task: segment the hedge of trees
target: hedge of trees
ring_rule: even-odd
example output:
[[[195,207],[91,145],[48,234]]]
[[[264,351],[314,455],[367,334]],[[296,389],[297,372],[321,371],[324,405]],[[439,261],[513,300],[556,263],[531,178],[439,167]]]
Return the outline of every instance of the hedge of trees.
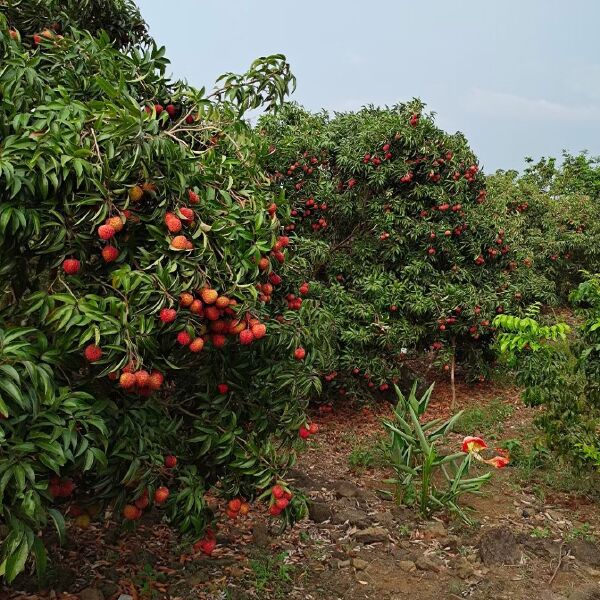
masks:
[[[579,269],[598,270],[598,169],[593,159],[567,156],[564,168],[545,160],[521,176],[505,172],[486,179],[463,135],[443,133],[420,101],[338,115],[312,114],[286,101],[296,82],[283,55],[259,58],[244,75],[225,74],[211,92],[166,78],[167,59],[148,34],[140,13],[130,0],[6,1],[0,5],[0,356],[0,573],[10,581],[32,561],[41,572],[47,559],[42,536],[50,523],[63,535],[66,515],[84,528],[106,506],[119,518],[135,522],[148,510],[161,510],[202,553],[213,551],[217,520],[247,514],[252,501],[286,524],[304,515],[305,503],[284,481],[296,447],[319,430],[306,416],[307,402],[347,396],[368,397],[406,381],[422,357],[454,376],[457,364],[475,379],[486,378],[493,364],[496,314],[524,314],[530,302],[561,303],[580,278]],[[245,118],[252,108],[264,111],[256,129]]]

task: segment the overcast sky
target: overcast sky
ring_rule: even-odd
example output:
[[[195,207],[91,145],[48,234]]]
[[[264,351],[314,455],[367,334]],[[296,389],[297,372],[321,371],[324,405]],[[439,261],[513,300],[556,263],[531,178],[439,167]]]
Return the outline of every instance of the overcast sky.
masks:
[[[172,74],[196,86],[211,86],[218,75],[227,71],[241,72],[259,55],[285,53],[299,82],[293,98],[309,109],[350,110],[369,103],[384,105],[419,97],[437,114],[440,126],[449,131],[463,130],[488,173],[498,168],[522,168],[524,156],[559,155],[563,148],[576,152],[587,148],[593,156],[600,153],[600,0],[423,0],[419,2],[400,0],[170,0],[137,0],[154,38],[165,47],[172,63]]]

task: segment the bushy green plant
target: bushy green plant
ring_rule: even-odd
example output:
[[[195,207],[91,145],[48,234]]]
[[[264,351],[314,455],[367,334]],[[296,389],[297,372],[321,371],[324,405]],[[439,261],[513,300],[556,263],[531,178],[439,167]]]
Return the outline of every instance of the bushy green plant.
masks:
[[[416,398],[416,383],[406,398],[396,385],[395,389],[398,399],[393,418],[383,423],[390,436],[389,452],[391,465],[396,473],[395,477],[385,481],[395,486],[397,502],[408,504],[417,504],[421,513],[426,517],[439,510],[451,510],[465,520],[469,521],[467,514],[459,505],[460,497],[467,493],[478,493],[491,476],[490,472],[474,477],[468,477],[474,455],[479,456],[478,451],[469,450],[448,454],[441,452],[439,446],[460,417],[461,413],[456,414],[448,420],[436,419],[422,423],[421,419],[426,411],[433,389],[433,384],[420,398]]]
[[[497,341],[499,352],[505,356],[508,366],[515,371],[518,383],[523,386],[522,398],[527,404],[544,407],[536,421],[542,430],[547,446],[573,461],[579,466],[593,459],[594,449],[598,444],[597,428],[598,418],[598,370],[600,315],[600,287],[597,276],[592,276],[571,295],[573,301],[583,306],[582,310],[585,322],[575,331],[566,323],[547,323],[539,313],[539,306],[532,306],[527,317],[517,317],[509,315],[500,315],[493,321],[499,330]]]
[[[285,228],[305,244],[319,242],[329,249],[309,274],[314,295],[334,315],[339,328],[339,359],[332,369],[337,375],[330,383],[331,388],[386,392],[405,375],[413,359],[419,360],[425,350],[432,363],[451,375],[457,362],[468,366],[472,377],[482,379],[489,373],[494,356],[488,345],[493,336],[491,321],[497,313],[520,310],[528,302],[538,298],[540,286],[528,286],[528,267],[520,264],[508,233],[487,205],[485,183],[476,158],[461,134],[450,135],[439,129],[421,102],[416,100],[389,108],[367,107],[353,114],[312,114],[290,103],[275,115],[262,117],[258,128],[272,146],[265,165],[290,199],[292,220]]]
[[[258,163],[269,147],[242,118],[252,108],[276,109],[295,82],[282,55],[258,59],[244,75],[226,74],[212,93],[166,79],[164,53],[148,37],[132,2],[117,0],[76,2],[7,2],[0,4],[0,355],[0,494],[0,520],[8,532],[1,545],[0,570],[10,582],[22,570],[32,550],[39,569],[46,563],[41,540],[45,524],[68,513],[84,524],[105,502],[134,522],[147,507],[158,506],[191,540],[201,537],[217,516],[203,498],[210,489],[225,497],[256,498],[292,464],[299,428],[306,423],[304,408],[310,395],[321,390],[319,374],[328,362],[330,316],[309,299],[297,310],[280,311],[268,302],[282,291],[281,284],[305,258],[287,261],[292,246],[282,234],[279,218],[288,211],[285,199],[272,186]],[[294,499],[282,516],[289,521],[302,510]],[[200,549],[210,552],[214,541],[214,525]],[[302,361],[293,353],[301,346],[306,354]],[[125,27],[131,36],[116,42]]]

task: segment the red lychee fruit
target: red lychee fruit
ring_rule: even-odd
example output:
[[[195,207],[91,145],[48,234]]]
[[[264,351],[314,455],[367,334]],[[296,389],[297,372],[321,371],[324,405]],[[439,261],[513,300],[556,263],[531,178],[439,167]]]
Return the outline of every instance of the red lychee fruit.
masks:
[[[239,335],[239,338],[240,344],[245,345],[249,345],[254,341],[255,337],[253,333],[250,329],[246,329],[242,331],[241,331]]]
[[[219,296],[217,291],[213,289],[209,288],[203,288],[200,294],[203,302],[209,305],[214,304]]]
[[[65,259],[62,265],[63,271],[68,275],[74,275],[78,273],[80,269],[81,264],[79,260],[75,259]]]
[[[177,334],[177,341],[180,345],[184,346],[188,346],[191,343],[192,339],[190,335],[187,331],[183,330]]]
[[[125,372],[121,374],[119,381],[120,386],[125,389],[129,389],[133,388],[136,384],[136,376],[132,373]]]
[[[116,230],[111,225],[103,224],[98,229],[98,234],[101,239],[106,241],[112,238],[116,234]]]
[[[273,496],[277,499],[285,497],[284,496],[284,489],[278,483],[271,488],[271,492]]]
[[[162,486],[156,489],[154,496],[154,500],[156,504],[163,504],[168,498],[170,493],[168,488],[164,486]]]
[[[150,376],[147,370],[140,370],[135,373],[136,385],[141,388],[146,386],[149,384]]]
[[[151,371],[148,385],[153,391],[159,390],[162,386],[164,381],[164,377],[161,372],[155,371]]]
[[[94,344],[89,344],[84,351],[84,356],[88,362],[95,362],[99,360],[102,356],[102,349],[98,345]]]
[[[172,308],[162,308],[159,315],[160,320],[164,323],[171,323],[176,320],[177,315],[177,311]]]
[[[110,263],[116,261],[119,256],[119,252],[117,248],[113,246],[109,245],[103,248],[102,252],[102,256],[105,262],[106,263]]]
[[[192,352],[196,353],[201,352],[203,348],[205,343],[203,339],[200,337],[196,337],[189,345],[189,350]]]
[[[173,468],[177,465],[178,461],[176,456],[172,455],[167,455],[164,460],[164,466],[167,468]]]
[[[141,510],[137,506],[128,504],[123,509],[122,513],[124,518],[128,520],[138,520],[141,516]]]

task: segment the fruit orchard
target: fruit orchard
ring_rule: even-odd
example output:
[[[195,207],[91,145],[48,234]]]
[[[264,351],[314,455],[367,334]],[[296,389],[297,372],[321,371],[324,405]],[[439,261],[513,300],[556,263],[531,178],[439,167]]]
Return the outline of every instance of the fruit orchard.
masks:
[[[7,2],[0,4],[0,437],[1,574],[10,582],[33,562],[40,573],[47,562],[43,533],[53,525],[64,536],[65,516],[84,527],[104,511],[134,525],[148,510],[160,511],[200,553],[212,554],[219,518],[238,519],[258,505],[285,525],[305,515],[305,501],[285,481],[297,448],[319,430],[305,412],[311,400],[330,408],[331,398],[385,396],[411,381],[423,360],[449,375],[484,380],[495,367],[496,315],[526,316],[530,304],[560,305],[583,279],[580,271],[598,272],[598,165],[584,157],[568,157],[563,168],[544,161],[521,176],[508,172],[485,177],[464,136],[442,132],[420,101],[338,115],[312,114],[287,100],[296,82],[282,54],[257,59],[245,74],[224,74],[211,92],[166,78],[167,59],[151,38],[135,5],[127,0]],[[248,124],[246,114],[255,108],[263,111],[256,128]],[[592,382],[598,366],[591,358],[583,368]],[[591,294],[592,277],[580,290],[579,301]],[[583,336],[591,344],[597,328],[591,323]],[[587,440],[587,455],[594,457],[594,440]],[[581,393],[597,396],[597,384]]]

